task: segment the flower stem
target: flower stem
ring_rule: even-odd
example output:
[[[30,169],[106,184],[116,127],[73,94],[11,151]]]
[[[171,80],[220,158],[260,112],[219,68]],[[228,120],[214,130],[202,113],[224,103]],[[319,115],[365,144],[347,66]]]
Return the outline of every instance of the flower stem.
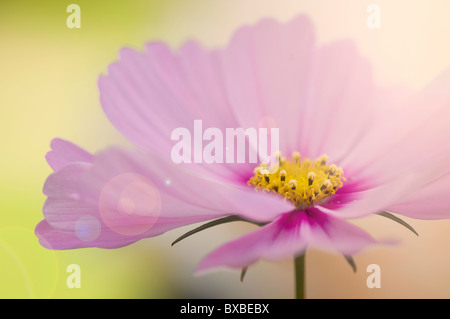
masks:
[[[296,290],[296,299],[305,299],[305,256],[306,252],[301,255],[296,257],[294,261],[295,274]]]

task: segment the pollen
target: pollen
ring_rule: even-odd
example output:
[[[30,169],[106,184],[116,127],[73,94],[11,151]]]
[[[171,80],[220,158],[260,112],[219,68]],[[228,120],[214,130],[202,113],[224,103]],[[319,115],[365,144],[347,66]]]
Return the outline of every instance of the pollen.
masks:
[[[268,192],[272,192],[281,195],[286,199],[289,200],[300,209],[313,206],[316,203],[321,203],[328,197],[336,193],[337,190],[342,187],[345,180],[342,169],[334,164],[327,164],[328,156],[323,155],[312,161],[308,158],[302,158],[298,152],[294,152],[290,158],[282,157],[280,152],[277,152],[275,157],[278,162],[274,165],[269,166],[264,163],[254,169],[254,175],[248,180],[248,184],[252,186],[257,190]]]

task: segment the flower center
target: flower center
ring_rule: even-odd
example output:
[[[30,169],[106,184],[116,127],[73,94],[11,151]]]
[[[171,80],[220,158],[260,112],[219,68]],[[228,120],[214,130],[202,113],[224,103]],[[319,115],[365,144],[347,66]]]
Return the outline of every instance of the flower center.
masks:
[[[279,164],[269,166],[264,163],[254,169],[254,175],[249,179],[248,184],[253,186],[258,190],[273,192],[283,196],[290,201],[300,209],[311,206],[315,203],[323,200],[334,193],[343,186],[344,177],[342,168],[338,167],[334,164],[328,165],[327,162],[328,158],[325,154],[313,161],[308,158],[301,158],[299,152],[294,152],[291,158],[287,159],[281,156],[281,152],[277,152],[276,157]]]

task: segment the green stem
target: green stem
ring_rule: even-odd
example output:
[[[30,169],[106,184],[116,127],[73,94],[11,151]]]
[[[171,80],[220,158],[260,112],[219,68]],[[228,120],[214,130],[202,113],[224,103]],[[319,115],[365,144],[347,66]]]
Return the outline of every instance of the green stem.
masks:
[[[294,263],[295,271],[296,293],[296,299],[305,299],[305,252],[304,254],[299,256],[295,258]]]

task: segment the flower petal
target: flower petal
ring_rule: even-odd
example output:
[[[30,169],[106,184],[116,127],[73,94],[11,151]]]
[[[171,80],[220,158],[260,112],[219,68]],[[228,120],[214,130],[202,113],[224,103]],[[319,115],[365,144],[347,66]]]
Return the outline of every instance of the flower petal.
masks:
[[[302,106],[302,111],[298,126],[299,130],[297,144],[300,152],[311,158],[315,158],[323,154],[328,154],[330,162],[338,162],[348,154],[362,139],[366,133],[368,126],[374,122],[375,110],[371,102],[373,93],[373,84],[370,64],[359,53],[354,43],[348,40],[343,40],[318,48],[315,52],[311,68],[312,70],[308,80],[308,98]]]
[[[357,227],[343,220],[328,215],[311,208],[308,212],[296,211],[282,215],[277,220],[242,237],[227,243],[215,250],[202,260],[197,268],[197,272],[202,272],[211,268],[222,266],[237,268],[247,267],[261,258],[273,260],[296,256],[303,253],[307,246],[317,247],[347,255],[352,255],[376,243],[372,237]]]
[[[145,192],[153,196],[148,186],[141,186],[145,179],[135,175],[127,175],[128,179],[122,181],[116,180],[116,184],[108,188],[109,195],[116,195],[130,185],[140,186],[144,193],[139,195],[139,188],[134,188],[134,194],[125,194],[123,198],[132,200],[137,214],[132,214],[120,205],[128,202],[118,199],[110,203],[99,203],[100,191],[95,191],[95,185],[89,185],[93,188],[89,191],[85,184],[89,177],[92,168],[92,164],[71,163],[49,176],[44,186],[44,192],[48,197],[44,205],[43,211],[45,219],[36,227],[36,233],[44,247],[52,249],[68,249],[88,247],[115,248],[130,244],[143,238],[159,235],[171,229],[198,222],[220,217],[219,213],[185,203],[163,193],[160,201],[165,203],[163,215],[158,208],[150,210],[138,206],[144,205],[155,206],[145,195]],[[96,194],[89,194],[92,190]]]
[[[262,193],[248,186],[238,186],[225,180],[218,180],[215,175],[205,168],[205,165],[177,164],[165,160],[154,154],[150,155],[145,152],[124,150],[117,148],[113,148],[98,154],[86,185],[96,185],[103,184],[118,175],[131,173],[143,176],[151,180],[160,193],[164,193],[192,205],[201,207],[210,211],[229,215],[234,214],[257,221],[269,221],[281,214],[292,209],[292,204],[281,197],[270,193]],[[190,214],[182,210],[181,215]]]
[[[267,221],[284,212],[292,209],[292,206],[277,196],[259,193],[248,187],[238,187],[232,184],[219,182],[208,175],[208,171],[193,170],[188,171],[170,162],[157,161],[157,156],[151,157],[142,152],[117,149],[110,149],[96,155],[93,163],[69,163],[48,177],[44,187],[44,194],[48,196],[43,209],[45,220],[37,227],[36,232],[43,245],[55,249],[66,249],[82,247],[98,247],[107,248],[123,246],[144,238],[158,235],[171,229],[189,224],[235,214],[258,221]]]
[[[120,60],[110,65],[107,76],[101,76],[99,80],[100,98],[103,110],[115,127],[127,138],[136,145],[148,150],[156,152],[170,160],[171,150],[175,143],[171,139],[172,132],[178,128],[185,128],[196,134],[193,127],[195,120],[201,120],[203,129],[212,128],[218,128],[224,137],[226,128],[239,128],[224,91],[220,74],[216,70],[213,55],[194,42],[188,42],[176,53],[163,43],[151,43],[146,46],[146,51],[142,53],[129,49],[121,50]],[[216,165],[210,165],[211,170],[220,175],[241,180],[247,177],[248,173],[252,171],[252,165],[247,162],[242,164]],[[203,139],[203,131],[200,136],[192,137]]]
[[[370,161],[360,168],[360,172],[354,175],[358,177],[369,177],[378,184],[383,184],[404,174],[415,174],[421,179],[425,174],[429,176],[423,180],[426,184],[449,170],[447,163],[450,159],[450,148],[442,146],[447,144],[447,137],[450,132],[448,122],[450,114],[450,69],[419,93],[405,100],[402,106],[404,121],[395,116],[392,120],[397,121],[397,129],[391,133],[389,144],[381,140],[377,143],[389,145],[383,152],[373,155]]]
[[[356,184],[360,183],[365,184],[364,189],[346,196],[353,197],[353,201],[337,209],[329,209],[318,207],[324,212],[337,215],[343,218],[360,217],[385,210],[409,212],[417,217],[421,214],[403,205],[409,201],[416,202],[410,195],[419,199],[426,199],[430,190],[436,189],[431,185],[442,176],[449,172],[450,148],[443,146],[447,143],[446,138],[449,134],[448,119],[450,115],[450,70],[447,70],[435,81],[420,93],[410,97],[400,99],[403,103],[402,109],[412,113],[405,113],[405,121],[398,120],[396,116],[390,120],[397,121],[396,129],[393,124],[389,128],[390,140],[381,132],[379,138],[373,140],[365,146],[366,150],[373,147],[378,150],[369,156],[359,156],[361,149],[352,154],[352,159],[346,159],[354,165],[349,174],[343,173],[349,180]],[[446,205],[445,200],[435,201],[435,212],[439,212],[436,216],[442,216]],[[434,215],[423,211],[423,218],[430,218]],[[438,194],[448,198],[448,193],[442,189]],[[422,198],[420,194],[423,187],[427,189]],[[379,145],[385,145],[383,152]],[[404,203],[401,207],[396,207],[400,203]],[[373,135],[378,133],[375,129]],[[361,165],[365,159],[365,164]]]
[[[391,206],[387,210],[409,217],[420,219],[445,219],[450,218],[450,174],[448,173],[426,186],[409,194],[402,201]]]
[[[307,17],[302,15],[285,24],[269,19],[264,19],[255,25],[242,27],[233,36],[227,48],[217,53],[218,61],[223,76],[227,94],[232,108],[243,127],[251,127],[280,128],[280,149],[287,153],[295,151],[295,141],[299,132],[298,128],[302,123],[301,111],[308,98],[311,63],[315,47],[315,37],[312,23]]]
[[[55,171],[59,169],[63,166],[71,162],[84,162],[88,163],[93,161],[93,155],[74,144],[68,141],[56,138],[51,141],[51,149],[46,155],[46,159],[51,168]]]
[[[202,120],[204,128],[218,128],[225,134],[225,128],[280,128],[282,137],[280,148],[289,152],[294,150],[293,144],[298,134],[298,121],[301,102],[306,99],[309,63],[314,45],[314,34],[312,24],[306,16],[301,16],[283,25],[267,18],[253,27],[244,27],[236,33],[228,48],[208,51],[195,42],[186,43],[180,50],[176,51],[161,43],[150,43],[142,54],[130,49],[122,49],[119,61],[110,65],[107,76],[100,77],[99,82],[101,104],[107,116],[120,132],[136,145],[168,155],[173,144],[170,140],[171,132],[178,127],[191,128],[194,120]],[[234,173],[240,182],[249,177],[248,173],[252,171],[252,165],[228,165],[214,166],[214,171],[219,175],[232,179]]]

